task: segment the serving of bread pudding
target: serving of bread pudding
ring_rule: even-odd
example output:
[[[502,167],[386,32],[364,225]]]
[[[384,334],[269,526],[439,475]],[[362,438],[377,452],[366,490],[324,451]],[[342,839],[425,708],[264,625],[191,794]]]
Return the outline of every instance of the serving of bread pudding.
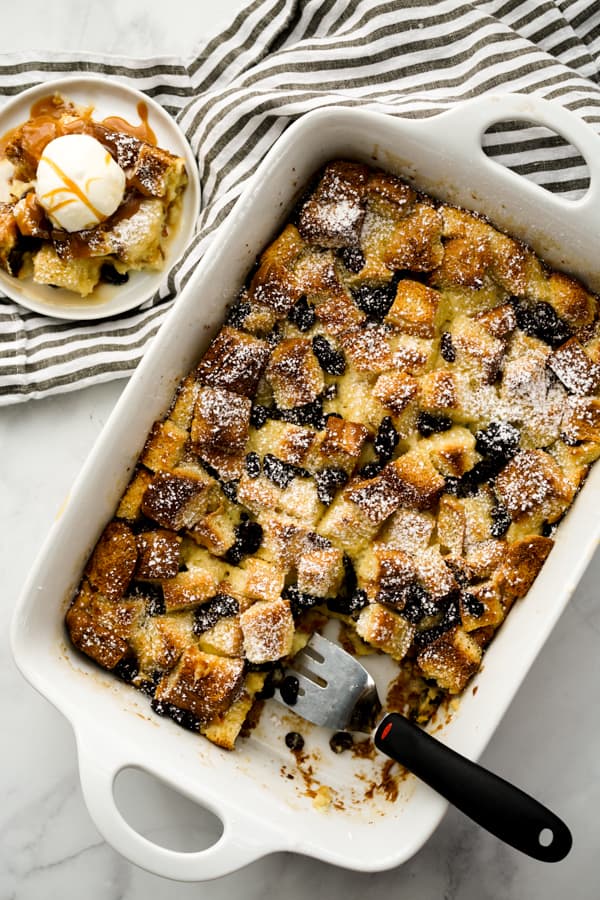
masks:
[[[80,106],[56,93],[40,99],[33,107],[30,118],[0,139],[0,157],[5,191],[0,204],[0,267],[13,277],[63,289],[86,298],[102,283],[119,285],[127,281],[131,272],[163,269],[167,244],[180,219],[182,198],[188,180],[184,159],[156,145],[156,137],[147,123],[145,103],[139,103],[140,126],[115,117],[96,122],[93,108]]]

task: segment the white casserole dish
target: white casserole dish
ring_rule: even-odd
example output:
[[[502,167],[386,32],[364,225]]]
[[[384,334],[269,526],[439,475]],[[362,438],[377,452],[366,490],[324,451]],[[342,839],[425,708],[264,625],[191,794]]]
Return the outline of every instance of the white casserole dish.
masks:
[[[181,880],[203,880],[226,874],[270,852],[289,850],[362,871],[380,871],[402,863],[422,846],[444,815],[446,802],[410,776],[399,784],[399,796],[392,804],[376,792],[373,800],[352,803],[360,793],[357,768],[370,779],[380,777],[383,759],[360,761],[332,754],[318,728],[310,733],[311,747],[323,749],[318,775],[345,803],[346,808],[317,811],[306,796],[303,777],[287,778],[293,758],[281,738],[289,727],[269,708],[251,737],[230,754],[152,714],[144,697],[80,657],[69,645],[63,626],[64,613],[89,553],[114,510],[152,422],[164,413],[178,380],[187,373],[207,345],[256,256],[286,217],[298,191],[321,164],[338,156],[370,162],[403,176],[439,198],[483,212],[499,227],[525,240],[553,266],[566,268],[593,289],[600,290],[597,245],[600,222],[600,168],[597,136],[580,120],[561,107],[533,97],[508,95],[479,98],[425,121],[408,121],[361,110],[323,109],[307,115],[290,127],[266,156],[179,299],[124,392],[79,477],[34,566],[14,614],[11,637],[14,656],[24,676],[70,720],[77,738],[82,786],[89,812],[106,840],[131,861],[158,874]],[[600,473],[597,465],[559,529],[556,545],[528,597],[516,605],[486,654],[483,669],[438,737],[473,760],[480,755],[570,596],[600,537],[600,521],[596,511]],[[225,826],[219,841],[207,850],[185,853],[159,847],[136,832],[123,820],[112,795],[116,774],[130,765],[146,770],[213,811]],[[585,197],[575,202],[550,194],[486,157],[481,148],[482,133],[494,122],[514,119],[542,124],[559,133],[577,147],[589,165],[592,183]]]

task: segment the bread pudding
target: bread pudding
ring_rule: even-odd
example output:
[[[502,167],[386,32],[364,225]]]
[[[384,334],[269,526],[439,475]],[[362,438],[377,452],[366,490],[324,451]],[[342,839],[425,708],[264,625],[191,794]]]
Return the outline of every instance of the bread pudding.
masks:
[[[35,283],[62,288],[86,298],[100,283],[123,284],[133,271],[163,269],[167,243],[178,224],[187,177],[183,159],[156,145],[156,138],[148,123],[146,104],[138,103],[139,126],[115,116],[97,122],[93,117],[93,108],[80,106],[56,93],[33,104],[30,118],[0,139],[0,162],[3,184],[0,206],[0,266],[10,275],[20,279],[32,278]]]
[[[336,160],[319,172],[282,230],[260,256],[222,326],[195,367],[180,383],[166,416],[154,424],[121,501],[93,551],[65,619],[72,643],[92,660],[148,695],[154,711],[230,750],[260,702],[281,686],[282,665],[331,620],[338,620],[342,644],[356,654],[387,654],[397,668],[386,706],[425,724],[443,700],[461,694],[479,668],[489,643],[517,600],[524,598],[552,549],[554,532],[600,452],[600,333],[597,298],[570,276],[549,269],[527,246],[502,233],[480,215],[435,201],[392,175],[356,162]]]

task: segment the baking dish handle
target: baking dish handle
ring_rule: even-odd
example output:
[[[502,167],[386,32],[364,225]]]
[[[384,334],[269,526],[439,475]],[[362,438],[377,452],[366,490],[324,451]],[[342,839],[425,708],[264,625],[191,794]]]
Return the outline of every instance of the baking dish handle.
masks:
[[[486,155],[483,150],[482,141],[485,131],[494,124],[504,121],[518,121],[541,125],[559,134],[569,143],[576,147],[587,164],[590,180],[589,188],[583,197],[574,201],[554,193],[554,199],[579,227],[586,227],[581,217],[590,214],[590,224],[597,226],[600,203],[600,140],[598,134],[580,117],[558,103],[530,94],[507,94],[483,95],[470,99],[437,117],[428,120],[433,127],[442,126],[447,147],[461,158],[470,150],[478,154],[480,164],[489,171],[494,170],[501,164]],[[544,188],[503,167],[507,176],[518,180],[523,191],[548,193]],[[456,128],[452,127],[452,119],[456,119]]]
[[[239,811],[210,810],[223,821],[223,832],[217,842],[206,849],[190,852],[173,850],[154,843],[130,826],[117,807],[114,796],[114,783],[117,775],[126,768],[135,767],[159,778],[148,766],[132,758],[136,753],[119,757],[114,747],[108,747],[106,741],[78,734],[77,739],[81,785],[85,802],[92,820],[106,841],[131,862],[157,875],[179,881],[204,881],[227,875],[272,852],[288,849],[280,833],[266,829],[264,823]],[[177,790],[177,785],[169,785]]]

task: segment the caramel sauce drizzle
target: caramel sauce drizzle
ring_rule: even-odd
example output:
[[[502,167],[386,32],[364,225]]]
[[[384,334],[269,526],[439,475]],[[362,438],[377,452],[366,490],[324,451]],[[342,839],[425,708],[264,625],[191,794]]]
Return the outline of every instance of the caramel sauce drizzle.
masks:
[[[92,107],[82,113],[75,113],[75,108],[58,95],[49,95],[41,98],[30,107],[30,119],[21,125],[9,130],[0,139],[0,159],[5,157],[6,149],[15,135],[20,132],[29,153],[36,159],[40,158],[46,145],[53,139],[65,134],[93,132]],[[119,116],[106,117],[100,124],[112,131],[124,133],[137,139],[156,146],[158,138],[149,123],[149,113],[147,105],[144,101],[139,101],[136,108],[140,121],[137,125]],[[68,123],[60,122],[60,115],[73,109],[74,119]]]
[[[102,120],[101,124],[112,130],[126,133],[140,140],[153,145],[157,146],[157,137],[149,124],[148,115],[148,109],[147,104],[143,101],[139,101],[136,108],[140,121],[140,125],[134,125],[126,120],[118,116],[114,116],[108,117]]]

